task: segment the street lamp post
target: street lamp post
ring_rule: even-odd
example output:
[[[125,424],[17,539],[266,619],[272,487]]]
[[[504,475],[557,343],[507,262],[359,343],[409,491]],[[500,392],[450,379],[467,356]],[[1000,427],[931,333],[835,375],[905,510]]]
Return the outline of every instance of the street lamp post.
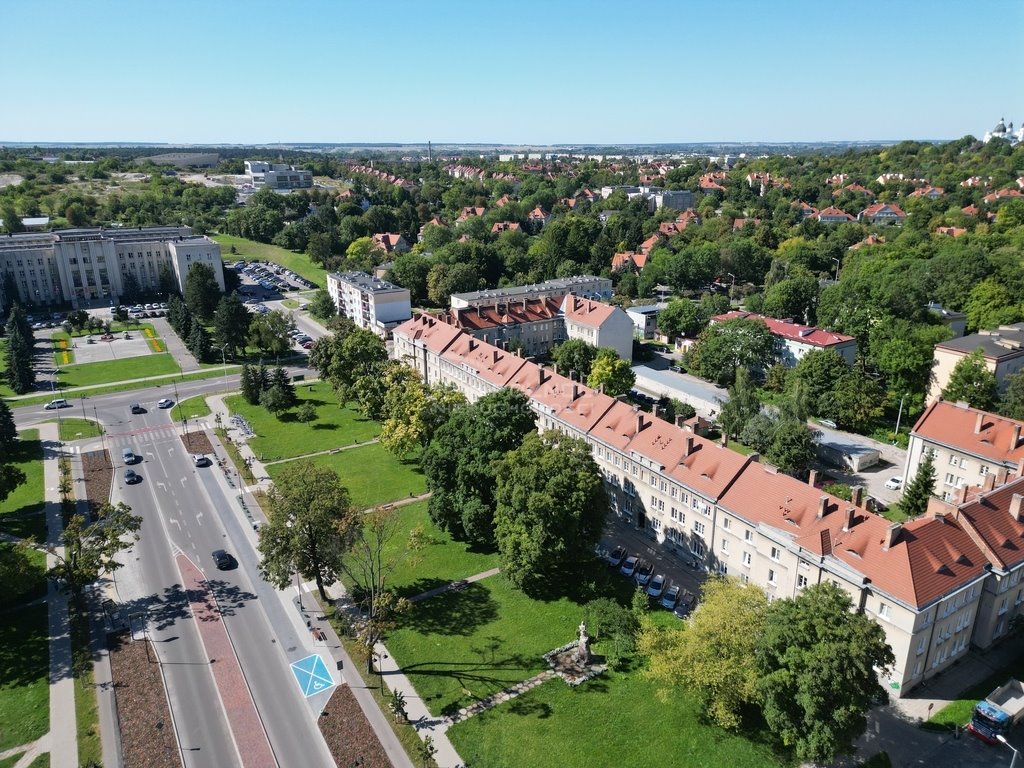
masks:
[[[996,737],[998,741],[1013,751],[1013,756],[1011,761],[1010,768],[1017,768],[1020,752],[1010,744],[1002,734],[998,734]]]
[[[836,282],[838,282],[840,266],[841,263],[839,258],[833,257],[832,260],[836,265],[835,278]]]
[[[227,342],[219,347],[215,347],[221,350],[222,356],[224,387],[225,392],[227,392],[227,377],[226,356],[225,351],[228,344]]]
[[[895,434],[895,438],[899,439],[898,438],[903,407],[907,392],[901,398],[896,425]],[[897,442],[894,440],[894,444]]]

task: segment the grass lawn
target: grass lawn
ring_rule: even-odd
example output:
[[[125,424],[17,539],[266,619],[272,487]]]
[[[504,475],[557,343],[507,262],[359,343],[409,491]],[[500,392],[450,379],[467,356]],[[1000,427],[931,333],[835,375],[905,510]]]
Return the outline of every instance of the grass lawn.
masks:
[[[78,611],[72,621],[72,645],[74,673],[74,688],[78,745],[78,757],[80,765],[100,765],[102,761],[102,750],[99,723],[98,704],[94,680],[92,657],[90,650],[89,615]]]
[[[768,768],[785,765],[767,744],[756,743],[743,736],[702,724],[695,703],[683,695],[674,695],[665,702],[658,697],[658,684],[644,679],[637,670],[621,672],[609,671],[573,690],[557,677],[511,701],[453,726],[447,734],[466,764],[499,768],[528,765],[555,765],[565,768],[586,768],[599,765],[635,765],[650,768],[700,767],[731,768]],[[601,643],[594,644],[595,653],[601,654]]]
[[[0,397],[10,397],[15,394],[8,384],[6,377],[6,353],[7,343],[5,338],[0,338]]]
[[[297,310],[299,306],[299,301],[295,299],[289,298],[281,301],[282,306],[292,310]]]
[[[48,631],[48,608],[44,603],[3,614],[0,624],[0,751],[31,742],[45,734],[49,727],[48,672],[49,660]]]
[[[103,431],[101,426],[95,421],[82,418],[72,417],[68,417],[59,419],[59,437],[62,442],[70,442],[75,440],[98,437]]]
[[[296,392],[300,405],[310,401],[316,408],[317,419],[308,423],[299,422],[295,417],[295,409],[278,419],[261,407],[248,404],[241,395],[225,398],[232,415],[243,415],[258,437],[249,439],[249,445],[258,457],[266,461],[274,461],[365,442],[379,435],[379,425],[363,416],[353,406],[339,407],[337,398],[329,384],[322,382],[310,385],[296,384]]]
[[[211,414],[211,410],[206,401],[205,396],[196,396],[184,400],[180,403],[175,405],[171,410],[171,417],[173,421],[178,422],[182,420],[183,416],[189,418],[202,418]]]
[[[45,540],[46,524],[42,514],[44,494],[43,477],[42,448],[38,430],[25,430],[19,433],[21,441],[13,457],[14,463],[26,475],[26,482],[17,487],[7,498],[0,503],[0,530],[13,535],[22,536],[34,535],[40,540]],[[17,520],[12,520],[10,516],[17,516]]]
[[[1024,680],[1024,655],[1021,655],[1016,661],[1001,669],[994,672],[982,681],[963,691],[958,699],[953,701],[933,715],[927,722],[931,724],[946,726],[951,728],[955,725],[963,726],[971,719],[974,707],[979,700],[983,699],[996,688],[1004,684],[1012,677],[1018,680]]]
[[[180,368],[169,352],[115,360],[68,366],[60,369],[59,380],[62,390],[74,387],[89,386],[160,375],[179,373]]]
[[[12,581],[0,592],[0,610],[9,608],[45,596],[47,591],[46,570],[46,554],[39,550],[34,548],[23,549],[26,559],[27,571],[24,572],[25,578]],[[0,557],[8,557],[6,553],[10,553],[17,548],[16,544],[5,542],[0,542]],[[0,615],[0,623],[4,620]]]
[[[359,510],[421,494],[426,492],[425,479],[418,462],[414,460],[403,462],[390,455],[378,442],[332,454],[320,455],[309,459],[318,465],[328,467],[336,472],[349,492],[352,504]],[[271,465],[267,468],[272,480],[289,470],[289,462]]]
[[[126,331],[133,332],[144,332],[147,337],[154,338],[159,337],[152,323],[137,323],[133,321],[128,322],[112,321],[111,328],[111,333],[118,334]],[[84,328],[68,334],[62,330],[58,330],[52,331],[51,335],[54,340],[85,337],[91,335],[97,336],[102,335],[103,331],[95,332]]]
[[[274,245],[260,243],[243,238],[224,234],[210,235],[221,245],[224,261],[228,263],[238,260],[250,260],[255,259],[272,261],[300,275],[322,287],[326,287],[326,270],[312,263],[308,256],[290,251]],[[231,246],[235,246],[236,252],[231,254]]]

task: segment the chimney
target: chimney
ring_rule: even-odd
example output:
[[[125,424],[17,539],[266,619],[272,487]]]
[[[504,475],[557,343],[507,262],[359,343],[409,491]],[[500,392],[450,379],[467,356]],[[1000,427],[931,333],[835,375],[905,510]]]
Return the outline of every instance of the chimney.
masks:
[[[823,518],[827,512],[829,497],[823,494],[819,497],[819,501],[817,513],[816,517],[819,519]]]
[[[643,413],[641,412],[636,414],[636,432],[638,433],[642,432],[645,427],[643,417]]]
[[[855,507],[864,508],[865,501],[864,494],[864,490],[862,486],[858,485],[851,488],[851,502]]]
[[[572,389],[572,401],[577,400],[582,394],[579,385],[573,382]]]
[[[809,473],[808,482],[808,486],[814,487],[817,481],[818,477],[818,471],[815,469],[811,469]]]
[[[686,437],[685,448],[685,452],[684,456],[688,457],[689,456],[694,453],[694,437],[690,435]]]
[[[967,502],[970,491],[970,485],[966,482],[958,491],[957,498],[959,504],[964,504]]]
[[[680,428],[684,427],[685,420],[682,414],[676,414],[674,420],[675,426],[680,427]]]
[[[845,511],[845,519],[842,531],[845,532],[849,532],[853,526],[855,514],[856,514],[856,507],[852,506],[848,506]]]
[[[985,412],[979,412],[977,415],[974,433],[977,434],[981,432],[984,422]]]
[[[470,352],[474,351],[477,348],[478,344],[475,339],[471,337],[468,342],[468,347]]]
[[[901,523],[893,523],[888,528],[883,545],[883,551],[888,551],[893,546],[894,546],[901,532],[903,527]]]
[[[987,492],[993,490],[995,486],[996,476],[994,473],[988,473],[985,477],[982,486],[982,491]]]
[[[1009,450],[1013,451],[1019,446],[1020,442],[1020,437],[1021,429],[1020,424],[1015,423],[1012,428],[1012,432]]]
[[[1017,477],[1024,476],[1024,456],[1019,461],[1016,470]]]
[[[570,369],[568,372],[568,378],[572,381],[576,381],[578,380],[577,373],[575,370]]]
[[[492,352],[492,364],[496,364],[500,358],[500,354],[498,349],[494,349]]]
[[[1009,512],[1016,522],[1024,522],[1024,505],[1021,504],[1024,502],[1024,496],[1018,493],[1014,493],[1010,501]]]

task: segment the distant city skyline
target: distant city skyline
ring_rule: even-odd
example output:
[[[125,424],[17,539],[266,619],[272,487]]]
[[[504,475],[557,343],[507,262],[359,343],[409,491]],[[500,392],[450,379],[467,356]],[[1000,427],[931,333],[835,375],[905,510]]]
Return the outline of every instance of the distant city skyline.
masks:
[[[10,74],[0,142],[135,142],[181,144],[347,143],[617,144],[739,142],[881,141],[980,137],[1000,120],[1024,123],[1024,63],[1018,53],[1024,28],[1024,4],[1016,0],[984,0],[971,6],[944,0],[912,0],[880,6],[844,0],[827,4],[810,0],[770,3],[739,0],[715,4],[658,0],[630,7],[602,0],[521,0],[514,4],[382,0],[372,3],[309,2],[295,6],[263,0],[241,3],[181,1],[170,5],[104,0],[88,4],[54,0],[41,18],[37,7],[23,2],[6,7],[0,37],[0,65]]]

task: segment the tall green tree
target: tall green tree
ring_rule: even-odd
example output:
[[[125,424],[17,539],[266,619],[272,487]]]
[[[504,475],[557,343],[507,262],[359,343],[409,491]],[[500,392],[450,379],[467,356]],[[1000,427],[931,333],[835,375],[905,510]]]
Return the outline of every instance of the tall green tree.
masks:
[[[316,292],[308,304],[308,310],[312,315],[320,320],[327,320],[337,314],[337,308],[333,300],[328,292],[325,288],[320,288]]]
[[[198,362],[206,362],[210,357],[210,340],[205,328],[198,321],[192,324],[186,343],[186,346]]]
[[[1001,415],[1018,420],[1024,420],[1024,372],[1007,375],[1005,382],[1006,388],[999,400],[998,411]]]
[[[34,338],[20,306],[13,305],[5,329],[7,337],[6,360],[6,377],[9,385],[16,394],[25,394],[31,390],[35,382],[35,373],[33,367],[33,352]]]
[[[110,573],[123,566],[116,559],[121,552],[130,549],[139,538],[142,518],[131,514],[131,508],[122,502],[115,505],[105,504],[100,508],[98,521],[88,524],[82,515],[72,514],[60,537],[61,549],[50,550],[56,561],[48,572],[48,576],[57,582],[75,598],[80,598],[83,589],[105,573]]]
[[[808,405],[813,414],[832,416],[823,412],[827,409],[828,399],[836,383],[849,372],[849,368],[841,355],[833,349],[817,349],[809,352],[800,359],[789,378],[790,384],[798,380],[803,384]]]
[[[697,304],[690,300],[677,298],[670,301],[665,309],[658,313],[657,320],[658,329],[663,333],[671,337],[695,337],[706,327],[708,318],[704,316]]]
[[[26,481],[26,477],[22,470],[12,464],[5,463],[0,460],[0,502],[4,501],[15,489]],[[8,457],[11,454],[3,454]]]
[[[120,296],[120,301],[126,305],[133,305],[138,303],[142,297],[142,291],[137,277],[134,272],[129,271],[124,276],[122,283],[122,292]]]
[[[268,357],[278,357],[287,353],[291,346],[291,339],[289,335],[292,326],[281,312],[272,311],[253,317],[249,326],[248,343]]]
[[[20,216],[17,213],[13,204],[10,201],[0,204],[0,225],[5,233],[16,233],[21,232],[25,229]]]
[[[993,410],[998,400],[998,385],[994,374],[987,369],[981,350],[976,350],[957,362],[942,393],[943,399],[952,402],[966,401],[971,407],[987,411]]]
[[[718,418],[724,433],[731,438],[737,438],[743,431],[749,421],[761,411],[761,402],[758,389],[753,381],[749,371],[746,367],[740,367],[736,372],[734,383],[730,386],[728,399],[721,402],[721,408]]]
[[[815,458],[815,435],[804,422],[792,419],[781,419],[775,428],[771,443],[765,451],[765,458],[784,472],[796,476],[804,476]]]
[[[321,599],[328,600],[324,586],[335,583],[341,570],[343,557],[359,526],[358,514],[352,508],[347,490],[333,471],[306,461],[296,463],[276,480],[269,499],[268,523],[260,529],[258,548],[262,557],[260,569],[262,577],[279,589],[287,587],[297,572],[304,580],[315,579]]]
[[[756,658],[760,669],[759,691],[765,722],[785,745],[792,747],[799,760],[830,764],[838,755],[852,752],[854,741],[865,731],[867,711],[886,695],[878,676],[893,666],[895,658],[886,641],[883,628],[862,612],[854,611],[849,595],[837,586],[825,582],[807,589],[796,598],[777,600],[768,607],[764,630],[757,638]]]
[[[213,269],[208,265],[200,263],[192,266],[185,279],[185,289],[184,294],[185,302],[192,313],[205,322],[211,321],[221,294]]]
[[[572,372],[576,373],[579,381],[585,381],[589,376],[598,352],[596,347],[581,339],[570,339],[555,347],[551,352],[551,356],[559,371],[562,375],[567,376]]]
[[[556,572],[568,570],[586,558],[600,538],[608,507],[602,476],[585,441],[553,432],[542,435],[532,432],[527,434],[520,447],[508,453],[498,468],[494,528],[503,573],[515,585],[529,592],[542,583],[549,583]]]
[[[697,699],[699,709],[721,728],[735,729],[741,726],[744,708],[759,702],[760,671],[756,656],[758,640],[763,631],[769,604],[763,589],[753,584],[741,584],[736,579],[714,578],[706,581],[702,588],[701,609],[693,614],[687,625],[669,629],[648,621],[642,627],[638,643],[639,651],[650,661],[645,675],[661,684],[685,689]]]
[[[232,292],[219,300],[214,315],[214,345],[219,349],[223,348],[231,358],[236,357],[240,351],[244,351],[251,318],[250,314],[236,293]]]
[[[775,339],[762,321],[750,319],[739,318],[711,324],[700,336],[689,357],[688,367],[701,377],[727,386],[734,381],[737,370],[741,367],[749,368],[758,374],[766,369],[774,356]]]
[[[929,501],[934,491],[936,479],[933,456],[930,451],[926,451],[923,456],[913,479],[907,485],[899,502],[899,510],[909,518],[916,518],[926,513]]]
[[[615,396],[628,393],[632,388],[636,377],[632,369],[630,361],[621,359],[614,350],[607,348],[600,348],[597,353],[587,379],[587,385],[593,388],[603,388],[604,393],[614,397]]]
[[[17,430],[12,413],[5,401],[0,400],[0,457],[10,456],[18,441]]]

